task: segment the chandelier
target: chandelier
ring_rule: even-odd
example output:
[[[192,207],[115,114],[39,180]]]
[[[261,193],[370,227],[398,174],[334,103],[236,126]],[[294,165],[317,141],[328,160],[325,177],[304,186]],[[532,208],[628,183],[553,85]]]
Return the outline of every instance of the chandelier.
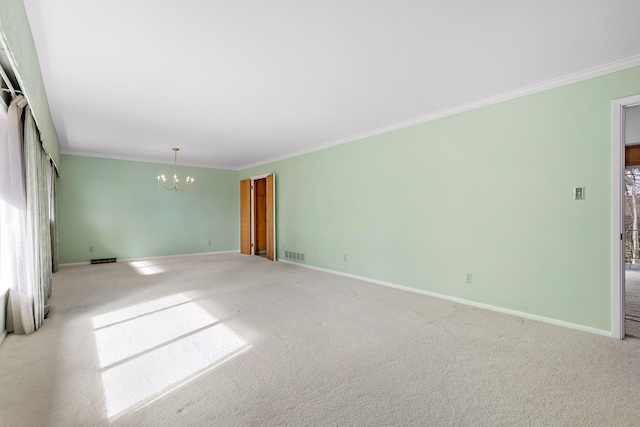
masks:
[[[166,186],[166,179],[165,175],[159,175],[157,178],[158,186],[160,186],[160,182],[162,182],[164,188],[167,190],[183,191],[188,190],[190,186],[194,184],[194,178],[187,176],[186,180],[186,184],[185,188],[180,187],[179,182],[177,175],[177,152],[181,149],[177,148],[173,148],[174,152],[174,171],[173,182],[171,186]]]

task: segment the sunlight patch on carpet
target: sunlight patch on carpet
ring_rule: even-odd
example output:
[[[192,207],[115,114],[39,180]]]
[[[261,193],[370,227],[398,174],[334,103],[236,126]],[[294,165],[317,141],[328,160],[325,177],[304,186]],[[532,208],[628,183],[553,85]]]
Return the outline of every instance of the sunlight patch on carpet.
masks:
[[[100,361],[100,367],[103,368],[189,334],[197,330],[214,325],[219,321],[196,304],[191,302],[155,312],[112,325],[95,331],[96,344]]]
[[[151,261],[137,261],[135,262],[129,262],[129,265],[133,267],[135,271],[142,275],[149,275],[161,273],[166,272],[166,269],[160,266],[156,265]]]
[[[95,334],[106,405],[107,416],[111,418],[130,412],[175,389],[208,370],[230,359],[248,348],[249,343],[186,296],[179,294],[174,296],[127,308],[93,318],[94,325],[107,325],[96,328]]]
[[[115,310],[92,318],[94,329],[100,328],[137,317],[181,304],[187,303],[193,301],[184,294],[176,294],[170,296],[148,301],[121,309]]]

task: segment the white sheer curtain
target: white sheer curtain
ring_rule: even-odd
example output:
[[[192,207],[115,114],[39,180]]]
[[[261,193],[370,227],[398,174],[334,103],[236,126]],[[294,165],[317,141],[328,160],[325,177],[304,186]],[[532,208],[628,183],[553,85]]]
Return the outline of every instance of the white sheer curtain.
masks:
[[[24,128],[24,154],[26,177],[27,212],[28,216],[27,225],[27,238],[31,243],[31,259],[32,265],[29,270],[33,276],[34,291],[33,306],[33,314],[36,330],[40,327],[44,319],[45,309],[45,304],[51,293],[52,268],[51,249],[51,227],[49,217],[50,213],[48,179],[48,168],[49,162],[41,144],[38,132],[30,109],[28,106],[25,111]]]
[[[27,236],[26,198],[23,163],[23,140],[22,113],[27,103],[24,97],[18,96],[10,104],[7,116],[7,133],[1,136],[0,153],[0,289],[4,290],[9,289],[9,301],[7,309],[7,331],[21,334],[34,332],[35,328],[33,308],[34,286],[31,255],[32,249]]]
[[[48,179],[47,183],[48,187],[49,211],[50,232],[51,242],[50,241],[51,249],[52,272],[57,272],[59,269],[58,244],[57,210],[57,174],[56,169],[53,165],[51,159],[47,156],[48,160],[47,165],[47,173]]]
[[[33,244],[31,248],[31,260],[33,264],[30,270],[33,275],[34,292],[33,297],[33,314],[36,329],[40,328],[44,319],[44,306],[51,293],[51,225],[49,221],[49,195],[47,167],[48,161],[42,146],[36,125],[31,114],[31,109],[27,107],[25,111],[24,126],[24,150],[27,191],[27,238]]]
[[[53,194],[50,190],[51,185],[50,178],[52,174],[49,161],[42,148],[35,122],[25,99],[21,96],[14,98],[8,110],[6,131],[0,137],[0,292],[9,290],[6,325],[7,331],[19,334],[30,334],[41,326],[45,316],[45,304],[51,293],[52,255],[51,225],[50,218],[51,213],[50,198]]]

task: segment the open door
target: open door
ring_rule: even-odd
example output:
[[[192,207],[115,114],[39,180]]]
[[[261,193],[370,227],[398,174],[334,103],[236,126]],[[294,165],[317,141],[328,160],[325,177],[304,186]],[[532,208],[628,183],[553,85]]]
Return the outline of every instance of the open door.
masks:
[[[275,261],[276,247],[275,222],[275,174],[271,174],[266,177],[266,185],[267,189],[266,196],[266,223],[267,251],[266,258],[272,261]]]
[[[269,174],[240,181],[240,253],[250,255],[260,255],[272,261],[276,261],[275,200],[275,174]],[[255,194],[259,190],[261,194]]]
[[[251,179],[240,180],[240,253],[249,255],[252,253],[251,248]]]

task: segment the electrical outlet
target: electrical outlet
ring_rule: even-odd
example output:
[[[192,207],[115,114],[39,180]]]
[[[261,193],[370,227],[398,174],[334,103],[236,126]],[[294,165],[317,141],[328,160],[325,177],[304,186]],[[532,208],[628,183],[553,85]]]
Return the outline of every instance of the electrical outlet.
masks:
[[[92,253],[93,251],[93,246],[90,246],[89,248],[89,252]]]
[[[573,199],[576,200],[584,200],[585,198],[585,187],[574,187],[573,190]]]
[[[472,283],[473,280],[472,273],[467,273],[466,280],[467,283]]]

